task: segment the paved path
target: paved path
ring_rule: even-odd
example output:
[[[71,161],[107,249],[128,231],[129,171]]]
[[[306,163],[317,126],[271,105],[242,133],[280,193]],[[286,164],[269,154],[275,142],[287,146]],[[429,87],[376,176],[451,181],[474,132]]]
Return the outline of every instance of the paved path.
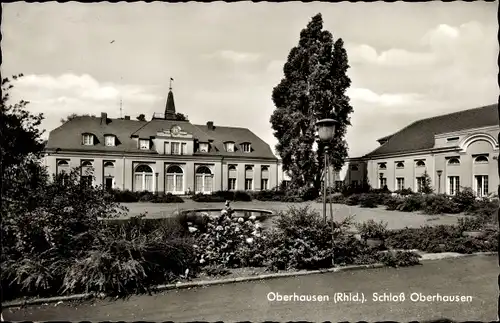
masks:
[[[71,307],[64,304],[58,306],[50,305],[17,310],[8,309],[3,313],[6,320],[63,320],[78,321],[87,320],[96,321],[117,320],[132,321],[142,320],[153,321],[216,321],[221,320],[225,322],[250,320],[255,322],[268,320],[279,321],[295,321],[299,320],[316,321],[370,321],[385,320],[402,321],[434,319],[442,317],[462,321],[470,320],[491,321],[496,319],[498,261],[495,255],[425,262],[423,266],[397,269],[387,268],[305,276],[294,278],[283,278],[257,282],[240,283],[187,290],[169,291],[152,296],[136,296],[124,301],[99,301]],[[269,302],[266,295],[270,292],[284,294],[313,294],[330,296],[330,302]],[[421,302],[413,302],[407,299],[412,292],[420,292],[427,295],[459,295],[472,296],[472,303]],[[335,292],[362,292],[368,300],[363,304],[353,302],[335,303],[332,298]],[[407,297],[405,302],[379,303],[371,301],[372,293],[405,293]]]
[[[385,210],[385,207],[371,208],[362,208],[358,206],[350,206],[339,204],[333,204],[334,216],[337,222],[351,215],[355,215],[354,221],[359,222],[364,222],[371,219],[377,221],[381,221],[388,222],[388,229],[398,229],[407,227],[417,228],[423,225],[452,224],[456,224],[459,216],[455,215],[425,215],[418,212],[409,212],[391,211]],[[178,209],[211,208],[222,208],[224,203],[218,203],[212,202],[206,203],[202,202],[198,203],[191,200],[185,200],[185,203],[175,204],[147,203],[123,203],[121,204],[129,208],[129,215],[132,216],[138,215],[146,211],[148,212],[148,217],[170,217]],[[232,202],[231,205],[234,209],[241,208],[265,209],[275,211],[283,211],[288,210],[289,206],[302,207],[308,204],[313,209],[322,214],[322,204],[314,202],[294,203],[269,202],[265,201],[253,201],[251,202]],[[329,216],[329,208],[326,214]]]

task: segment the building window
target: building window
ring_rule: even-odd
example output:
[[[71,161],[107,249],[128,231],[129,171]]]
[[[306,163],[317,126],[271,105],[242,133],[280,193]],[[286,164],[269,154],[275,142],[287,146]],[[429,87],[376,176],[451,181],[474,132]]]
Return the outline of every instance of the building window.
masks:
[[[397,179],[396,177],[397,190],[400,191],[404,189],[405,188],[404,185],[404,178],[400,177],[398,177]]]
[[[165,187],[166,192],[173,193],[183,193],[184,191],[184,181],[183,172],[182,168],[177,165],[172,165],[167,168],[166,173]]]
[[[379,163],[378,166],[379,169],[386,169],[387,168],[386,163]]]
[[[358,187],[358,185],[359,185],[357,180],[353,180],[352,182],[351,180],[351,185],[354,187]]]
[[[404,167],[404,162],[397,162],[396,164],[396,168],[399,169],[403,169]]]
[[[108,146],[115,146],[115,136],[111,135],[106,135],[105,138],[105,145]]]
[[[378,188],[382,189],[387,186],[387,178],[379,178],[379,183],[380,187]]]
[[[80,178],[82,186],[87,187],[91,187],[92,185],[92,176],[90,175],[84,175]]]
[[[70,168],[69,163],[67,160],[61,160],[57,161],[56,177],[60,179],[63,185],[64,185],[70,172]]]
[[[202,152],[208,152],[209,148],[209,147],[208,143],[200,143],[199,146],[199,151]]]
[[[228,181],[228,190],[232,191],[236,190],[236,178],[229,178]]]
[[[140,149],[143,150],[149,150],[150,148],[150,144],[149,140],[145,139],[141,139],[139,142],[140,146]]]
[[[82,161],[81,166],[81,175],[84,176],[92,175],[93,170],[93,166],[91,161]]]
[[[448,165],[450,165],[455,166],[460,165],[460,160],[457,158],[450,158],[448,161]]]
[[[459,192],[460,184],[460,180],[459,176],[449,176],[448,179],[448,194],[450,195],[454,195],[458,193]]]
[[[178,142],[172,142],[171,145],[171,154],[174,155],[181,155],[181,144]]]
[[[475,189],[478,197],[484,197],[488,196],[489,192],[488,187],[488,176],[486,175],[476,175],[475,178]]]
[[[487,157],[483,155],[481,156],[479,156],[475,158],[475,163],[481,164],[486,163],[488,163],[488,157]]]
[[[105,177],[105,188],[108,190],[110,190],[114,188],[114,178],[112,177]]]
[[[182,143],[181,146],[181,155],[186,155],[187,153],[187,145],[186,143]]]
[[[356,165],[351,165],[351,171],[358,171],[358,166]]]
[[[420,160],[416,161],[416,167],[425,167],[425,162],[423,160]]]
[[[245,166],[245,190],[253,190],[253,166],[249,165]]]
[[[228,152],[234,152],[234,142],[228,142],[225,145],[227,153]]]
[[[83,134],[82,139],[83,146],[84,145],[91,145],[95,144],[93,142],[94,136],[91,134]]]
[[[245,179],[245,190],[253,190],[253,179]]]
[[[459,137],[450,137],[452,138],[447,138],[447,142],[455,142],[459,140]]]
[[[261,190],[268,190],[269,188],[269,167],[267,166],[262,166],[261,169]]]
[[[237,169],[235,165],[229,165],[228,168],[228,190],[236,190],[236,189]]]
[[[425,177],[421,176],[423,177],[418,177],[416,178],[417,186],[417,192],[422,192],[422,190],[425,184]]]
[[[242,147],[243,152],[247,153],[251,152],[251,144],[249,143],[244,143],[243,142]]]
[[[213,189],[213,175],[209,167],[205,166],[199,166],[196,171],[195,185],[196,189],[196,193],[211,193]]]
[[[108,161],[104,163],[104,165],[105,169],[106,167],[110,167],[110,168],[114,167],[114,163],[110,161]]]
[[[145,191],[152,192],[154,191],[153,186],[153,172],[152,168],[148,165],[140,165],[138,166],[137,166],[134,172],[134,191]]]

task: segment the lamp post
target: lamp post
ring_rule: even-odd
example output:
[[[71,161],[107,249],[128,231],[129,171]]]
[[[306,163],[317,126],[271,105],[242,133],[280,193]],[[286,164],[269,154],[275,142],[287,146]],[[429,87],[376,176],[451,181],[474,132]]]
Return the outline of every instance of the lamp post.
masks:
[[[437,170],[438,180],[438,194],[442,193],[441,192],[441,176],[443,171],[441,170]]]
[[[324,145],[324,162],[323,185],[323,214],[325,224],[326,222],[326,207],[327,187],[327,183],[329,186],[330,178],[330,171],[328,154],[329,152],[329,145],[334,138],[335,132],[336,120],[332,119],[322,119],[316,123],[318,130],[318,135],[320,140]],[[334,231],[333,210],[331,200],[330,202],[331,227],[332,243],[332,267],[334,264]]]

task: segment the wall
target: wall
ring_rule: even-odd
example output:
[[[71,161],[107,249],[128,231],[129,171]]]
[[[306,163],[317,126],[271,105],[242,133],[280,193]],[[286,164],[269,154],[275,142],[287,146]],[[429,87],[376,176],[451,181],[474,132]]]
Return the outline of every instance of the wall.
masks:
[[[53,155],[48,155],[44,157],[44,162],[51,174],[55,174],[57,170],[57,160],[66,160],[70,163],[70,168],[79,167],[84,160],[92,161],[94,170],[93,174],[95,178],[93,183],[96,185],[104,185],[104,176],[113,175],[115,188],[133,190],[133,171],[139,164],[147,164],[152,168],[154,180],[154,188],[161,192],[165,191],[166,187],[165,178],[169,165],[178,165],[183,171],[183,191],[195,191],[195,173],[198,166],[205,166],[209,167],[213,175],[213,191],[223,190],[227,190],[228,186],[228,165],[237,165],[237,190],[244,190],[245,180],[245,166],[252,165],[254,169],[253,174],[254,190],[261,190],[261,166],[269,166],[269,188],[271,189],[277,186],[281,179],[279,175],[279,167],[275,161],[249,160],[223,160],[219,157],[202,161],[198,160],[188,159],[184,156],[178,156],[144,157],[121,157],[119,156],[107,157],[100,155],[74,155],[58,153]],[[104,163],[109,161],[114,162],[114,168],[107,168],[105,173]]]

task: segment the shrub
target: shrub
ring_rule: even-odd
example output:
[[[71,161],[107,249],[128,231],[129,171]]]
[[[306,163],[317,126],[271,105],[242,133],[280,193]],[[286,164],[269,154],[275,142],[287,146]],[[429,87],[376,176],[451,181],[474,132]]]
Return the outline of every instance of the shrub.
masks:
[[[419,260],[421,257],[420,255],[414,252],[404,251],[387,251],[389,252],[384,252],[380,254],[380,262],[388,266],[395,267],[401,267],[412,266],[420,264]]]
[[[403,188],[402,190],[398,190],[393,193],[395,193],[402,196],[405,196],[414,194],[414,193],[411,188]]]
[[[328,195],[326,200],[327,200],[328,203],[343,204],[347,203],[346,202],[346,198],[340,193],[335,193]],[[320,197],[316,200],[319,202],[323,202],[323,198],[321,197]]]
[[[377,222],[371,219],[363,223],[356,223],[356,227],[359,233],[363,239],[367,239],[371,238],[378,239],[384,239],[387,237],[388,233],[387,227],[387,223],[381,222]]]
[[[423,195],[419,194],[414,194],[416,195],[409,195],[403,199],[402,200],[400,204],[398,205],[397,210],[405,212],[413,212],[421,210],[425,207],[425,198]]]
[[[137,202],[139,201],[139,197],[136,193],[129,190],[122,190],[114,189],[110,191],[114,198],[114,201],[118,203],[128,203]]]
[[[397,210],[402,202],[403,202],[403,198],[396,196],[388,196],[390,197],[386,198],[384,205],[385,205],[387,210]]]
[[[460,211],[461,212],[467,211],[471,210],[474,206],[476,202],[476,198],[474,193],[472,189],[470,188],[462,188],[456,195],[452,196],[452,201],[457,204]]]
[[[430,195],[426,196],[425,203],[424,212],[427,214],[453,214],[460,213],[460,206],[446,195],[438,194],[440,195]]]
[[[334,239],[335,243],[332,247],[332,232],[331,223],[326,223],[322,220],[317,212],[310,210],[309,205],[301,208],[290,207],[288,211],[279,213],[275,221],[275,228],[271,229],[265,240],[263,251],[266,266],[271,270],[300,269],[314,269],[331,267],[332,261],[332,255],[334,255],[336,264],[352,263],[364,246],[351,235],[346,233],[351,224],[351,217],[341,222],[334,222]]]
[[[262,191],[258,191],[253,193],[253,198],[254,198],[260,201],[283,201],[286,196],[286,191],[278,190],[266,190]]]
[[[343,187],[342,190],[342,194],[347,197],[352,195],[357,194],[367,193],[371,191],[371,189],[370,185],[367,184],[369,183],[365,183],[365,185],[348,185]]]
[[[370,208],[376,208],[380,202],[381,198],[380,194],[372,193],[364,193],[366,194],[361,194],[359,197],[359,204],[361,207]]]
[[[358,205],[360,200],[360,195],[356,194],[352,194],[354,195],[349,196],[346,201],[346,204],[350,206]]]
[[[216,191],[211,194],[207,194],[197,193],[192,196],[192,200],[199,202],[224,202],[228,200],[231,201],[251,201],[252,199],[251,195],[245,191]]]

